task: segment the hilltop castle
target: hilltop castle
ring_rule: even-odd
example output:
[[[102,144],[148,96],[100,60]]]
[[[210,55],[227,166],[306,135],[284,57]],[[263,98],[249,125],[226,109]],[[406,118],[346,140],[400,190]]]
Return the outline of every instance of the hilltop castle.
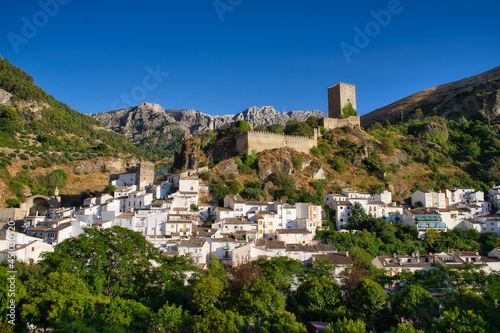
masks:
[[[345,117],[342,110],[346,107],[352,106],[352,109],[356,110],[356,98],[355,85],[340,82],[328,88],[328,117],[321,118],[320,125],[329,130],[337,128],[349,127],[360,128],[360,118],[358,115]]]
[[[249,155],[254,149],[257,153],[267,149],[287,147],[301,152],[308,153],[312,147],[317,146],[318,133],[318,129],[314,127],[314,133],[313,138],[301,136],[293,136],[264,132],[245,132],[236,136],[236,149],[239,154],[244,155]],[[351,106],[356,111],[356,102],[355,85],[340,82],[335,85],[328,88],[328,117],[325,117],[320,120],[320,125],[329,130],[346,127],[360,128],[360,118],[358,115],[345,117],[342,110],[346,107]]]

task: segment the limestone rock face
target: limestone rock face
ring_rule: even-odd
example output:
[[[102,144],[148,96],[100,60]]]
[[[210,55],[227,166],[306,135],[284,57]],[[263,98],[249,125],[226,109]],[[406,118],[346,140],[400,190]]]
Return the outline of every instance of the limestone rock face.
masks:
[[[3,105],[10,105],[12,104],[11,99],[12,95],[4,90],[0,89],[0,104]]]
[[[128,167],[136,165],[139,161],[137,158],[133,157],[120,158],[110,157],[104,157],[106,158],[83,161],[74,162],[74,166],[71,172],[78,174],[83,174],[95,172],[102,172],[104,171],[114,173],[121,173],[126,172],[127,168]]]
[[[292,162],[288,159],[284,159],[280,158],[280,159],[272,162],[266,165],[262,165],[262,168],[261,165],[263,163],[259,162],[260,171],[259,174],[259,179],[262,181],[266,181],[273,172],[281,172],[287,175],[291,175],[294,169],[293,166]]]
[[[275,110],[273,106],[253,107],[233,115],[213,116],[194,110],[164,110],[160,105],[151,103],[142,103],[141,105],[127,109],[115,111],[93,114],[91,116],[101,121],[105,127],[116,132],[124,134],[130,140],[135,142],[147,136],[158,133],[166,133],[177,128],[182,130],[192,135],[197,135],[207,131],[218,129],[226,123],[232,123],[239,120],[243,120],[247,121],[254,127],[261,125],[265,127],[278,123],[284,125],[290,120],[305,121],[310,116],[324,117],[326,115],[319,111],[301,111],[279,112]]]
[[[449,133],[446,126],[442,121],[437,121],[439,122],[431,122],[427,123],[419,130],[418,134],[417,134],[419,138],[422,138],[426,135],[424,134],[428,134],[432,137],[437,134],[439,134],[443,135],[446,140],[448,139]]]
[[[384,160],[383,162],[385,166],[390,166],[391,164],[398,165],[404,163],[407,159],[407,157],[405,153],[401,152],[397,152],[392,156]]]

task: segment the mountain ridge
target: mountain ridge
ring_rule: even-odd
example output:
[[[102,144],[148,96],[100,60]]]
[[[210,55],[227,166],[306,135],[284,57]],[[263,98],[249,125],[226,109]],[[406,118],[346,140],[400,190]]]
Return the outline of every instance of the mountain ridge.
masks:
[[[472,114],[481,111],[491,118],[497,117],[500,113],[500,66],[477,75],[463,79],[429,88],[413,94],[366,114],[361,117],[361,126],[365,127],[369,127],[377,122],[382,123],[388,120],[391,122],[401,120],[401,116],[406,117],[412,114],[417,108],[421,108],[424,115],[440,115],[450,119],[457,120],[463,116],[467,117]]]

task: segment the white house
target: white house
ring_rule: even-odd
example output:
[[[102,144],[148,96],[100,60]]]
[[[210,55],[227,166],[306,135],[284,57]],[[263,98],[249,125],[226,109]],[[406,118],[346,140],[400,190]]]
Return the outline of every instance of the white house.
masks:
[[[192,238],[194,239],[184,240],[180,241],[178,248],[179,255],[185,255],[189,254],[193,259],[194,263],[204,267],[208,263],[210,251],[210,245],[208,241],[204,239],[198,239]]]
[[[421,208],[415,209],[409,209],[405,211],[402,218],[402,222],[408,225],[417,227],[419,231],[419,236],[423,237],[428,229],[432,229],[438,231],[446,231],[447,227],[443,220],[442,215],[435,210]]]
[[[499,215],[497,211],[497,214],[489,214],[485,215],[477,216],[476,220],[483,223],[483,232],[487,231],[497,233],[495,234],[500,235],[500,213]]]
[[[278,241],[282,241],[286,244],[308,244],[311,242],[315,235],[314,233],[306,229],[286,228],[288,229],[278,229],[274,232]]]
[[[43,259],[41,254],[48,252],[54,252],[54,247],[50,244],[49,244],[37,239],[25,244],[16,244],[15,249],[4,249],[0,251],[0,261],[9,259],[9,255],[15,256],[17,260],[23,262],[27,263],[31,262],[37,263]]]
[[[495,186],[488,190],[489,200],[494,208],[498,210],[499,208],[500,210],[500,186]]]
[[[413,206],[415,207],[419,201],[422,205],[422,207],[445,208],[447,207],[446,194],[445,192],[440,192],[432,190],[416,190],[411,196],[411,201]]]

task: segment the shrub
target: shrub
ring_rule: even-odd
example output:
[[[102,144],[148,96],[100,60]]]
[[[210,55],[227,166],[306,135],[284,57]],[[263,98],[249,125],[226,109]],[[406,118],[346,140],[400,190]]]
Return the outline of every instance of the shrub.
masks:
[[[302,160],[296,156],[293,156],[292,159],[292,163],[294,167],[295,170],[301,170],[302,168]]]
[[[9,208],[19,208],[20,204],[19,200],[16,198],[8,198],[10,199],[6,199],[6,206]]]
[[[346,169],[345,162],[344,164],[344,159],[340,156],[335,156],[332,160],[332,168],[341,174],[345,173]]]

